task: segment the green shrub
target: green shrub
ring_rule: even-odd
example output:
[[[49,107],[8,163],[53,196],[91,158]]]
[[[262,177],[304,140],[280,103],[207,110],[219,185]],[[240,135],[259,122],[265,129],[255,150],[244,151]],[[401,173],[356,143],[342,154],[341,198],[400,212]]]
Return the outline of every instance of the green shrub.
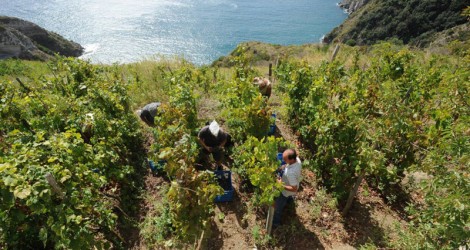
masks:
[[[86,248],[110,248],[110,242],[119,242],[115,230],[118,216],[113,209],[113,202],[105,194],[110,184],[117,185],[130,182],[128,178],[133,171],[133,166],[141,166],[141,133],[137,122],[129,106],[129,97],[127,93],[127,84],[119,78],[97,66],[79,60],[58,58],[53,64],[53,73],[32,84],[25,82],[17,86],[9,82],[1,82],[0,130],[4,136],[0,142],[0,226],[2,230],[0,241],[6,248],[48,247],[73,249]],[[52,175],[61,190],[61,194],[56,194],[45,178],[46,173]]]

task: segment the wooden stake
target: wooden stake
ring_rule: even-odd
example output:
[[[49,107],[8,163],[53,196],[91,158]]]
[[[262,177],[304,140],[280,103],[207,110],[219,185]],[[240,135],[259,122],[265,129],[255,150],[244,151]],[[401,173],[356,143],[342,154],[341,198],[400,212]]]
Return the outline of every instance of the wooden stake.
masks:
[[[334,50],[331,60],[331,62],[335,60],[336,57],[338,52],[339,52],[340,46],[341,45],[337,44]]]
[[[64,197],[64,195],[62,191],[58,185],[56,180],[55,179],[52,175],[51,173],[46,173],[45,176],[45,178],[49,184],[49,186],[50,184],[54,193],[56,193],[62,200]]]
[[[198,242],[197,243],[196,250],[200,250],[202,246],[202,242],[204,238],[205,229],[204,231],[203,229],[203,231]]]
[[[269,63],[269,69],[268,73],[269,77],[269,80],[271,80],[272,74],[272,63]]]
[[[274,211],[274,206],[270,206],[268,212],[266,226],[266,228],[268,235],[271,235],[273,221]]]
[[[44,103],[41,97],[37,95],[35,91],[33,91],[29,88],[17,77],[16,79],[22,88],[26,90],[29,93],[27,94],[31,93],[34,94],[44,107],[47,111],[48,110],[48,106]]]
[[[342,212],[343,216],[346,216],[349,211],[349,210],[356,195],[359,187],[365,175],[365,170],[363,170],[357,178],[353,188],[350,193],[345,207]]]

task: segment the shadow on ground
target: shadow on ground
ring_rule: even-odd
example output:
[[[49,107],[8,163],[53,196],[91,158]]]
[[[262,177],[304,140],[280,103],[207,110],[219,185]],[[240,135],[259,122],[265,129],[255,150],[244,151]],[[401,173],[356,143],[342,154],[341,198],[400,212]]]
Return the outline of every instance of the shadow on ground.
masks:
[[[134,172],[127,177],[126,181],[122,183],[117,205],[114,209],[118,215],[118,225],[119,235],[122,237],[118,240],[122,243],[122,248],[129,249],[139,244],[140,238],[140,232],[139,223],[142,216],[142,208],[139,204],[143,204],[141,194],[145,188],[145,179],[149,172],[148,163],[146,159],[147,152],[146,151],[146,143],[149,144],[147,141],[151,139],[149,135],[146,135],[146,140],[137,139],[133,144],[136,148],[131,152],[136,152],[126,156],[130,165],[134,166]]]
[[[211,229],[210,236],[206,238],[206,241],[203,249],[245,249],[250,247],[248,242],[246,240],[246,230],[248,226],[247,222],[244,220],[244,216],[247,212],[247,208],[245,204],[236,193],[232,202],[216,203],[216,212],[214,220],[211,220]]]
[[[284,212],[281,226],[273,230],[272,236],[274,239],[274,244],[272,247],[284,249],[291,249],[295,250],[300,249],[325,249],[325,248],[315,233],[307,228],[305,226],[300,220],[298,216],[295,211],[294,204],[290,204],[285,208]]]
[[[355,247],[358,247],[367,243],[372,243],[378,247],[386,247],[386,242],[385,235],[383,229],[379,225],[377,221],[372,217],[372,206],[366,204],[362,204],[355,200],[348,214],[344,219],[345,230],[346,230],[349,236],[349,240],[348,243]]]

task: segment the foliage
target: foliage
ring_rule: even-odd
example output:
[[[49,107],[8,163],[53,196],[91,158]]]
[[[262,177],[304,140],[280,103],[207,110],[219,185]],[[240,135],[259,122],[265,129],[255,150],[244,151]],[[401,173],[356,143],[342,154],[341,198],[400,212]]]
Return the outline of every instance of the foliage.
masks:
[[[111,241],[117,242],[115,231],[117,215],[113,210],[113,204],[105,194],[111,185],[115,186],[122,182],[127,182],[126,178],[133,170],[132,166],[139,166],[141,158],[139,155],[141,135],[135,118],[129,108],[129,98],[127,94],[127,84],[122,81],[118,75],[83,61],[57,58],[51,65],[53,76],[44,76],[41,81],[32,83],[22,82],[18,85],[8,82],[1,82],[0,129],[1,133],[0,148],[0,214],[1,242],[10,248],[40,247],[69,248],[108,248]],[[44,177],[49,172],[57,181],[63,195],[55,194]],[[97,234],[103,235],[103,239],[97,240]]]
[[[256,246],[259,246],[268,247],[269,243],[273,242],[273,238],[265,232],[263,231],[259,225],[255,225],[252,229],[251,231],[253,239],[254,239]]]
[[[13,75],[17,75],[24,71],[28,68],[21,60],[9,59],[7,60],[0,60],[0,76]]]
[[[178,72],[174,73],[172,79],[171,77],[169,85],[170,87],[169,91],[170,99],[170,106],[171,106],[179,110],[185,116],[183,116],[186,121],[186,126],[191,130],[196,129],[198,124],[197,123],[197,116],[196,99],[193,92],[194,85],[192,84],[193,72],[185,67],[182,67]]]
[[[462,11],[462,15],[468,18],[466,19],[469,19],[470,17],[470,6],[468,6]]]
[[[251,83],[255,73],[249,69],[248,65],[249,59],[245,58],[244,55],[243,48],[239,48],[239,55],[233,59],[235,63],[235,72],[232,81],[223,94],[225,98],[223,105],[224,109],[222,114],[225,119],[232,136],[236,142],[241,142],[249,136],[253,136],[260,139],[266,136],[271,122],[270,120],[271,114],[267,104],[265,97],[262,97],[257,88]]]
[[[141,230],[141,234],[148,246],[152,248],[157,247],[167,238],[173,233],[173,230],[169,206],[168,202],[165,199],[161,204],[157,205],[154,204],[153,210],[158,212],[157,214],[153,214],[147,213],[147,215],[144,219],[144,222],[140,226]]]
[[[455,249],[460,246],[468,244],[470,233],[468,229],[470,224],[470,177],[469,173],[470,165],[470,135],[469,131],[470,117],[468,102],[469,82],[469,72],[463,67],[451,72],[447,72],[441,76],[444,83],[438,86],[434,93],[435,99],[440,102],[430,102],[424,109],[432,115],[434,123],[426,128],[426,139],[430,141],[421,166],[417,169],[423,170],[433,177],[424,181],[421,185],[425,201],[423,206],[414,206],[410,210],[415,218],[411,223],[420,230],[411,233],[413,238],[428,248]],[[470,60],[468,56],[464,65],[468,67]]]
[[[355,62],[351,68],[346,68],[338,62],[324,63],[315,68],[300,62],[283,62],[276,71],[289,98],[288,106],[293,128],[298,131],[306,145],[313,150],[314,169],[323,181],[343,203],[358,174],[365,173],[370,184],[385,194],[398,184],[407,172],[419,170],[428,173],[432,178],[422,184],[426,205],[416,207],[413,213],[419,220],[417,224],[418,232],[430,246],[455,248],[467,238],[469,196],[468,175],[468,95],[469,89],[468,56],[462,61],[453,65],[446,59],[435,56],[423,62],[408,50],[395,51],[389,43],[376,45],[368,67],[360,69]]]
[[[170,217],[171,225],[171,234],[166,236],[167,244],[177,244],[177,241],[186,242],[193,242],[201,233],[205,229],[206,223],[212,212],[215,196],[223,193],[222,189],[216,182],[213,174],[209,172],[201,172],[196,170],[195,165],[198,156],[199,150],[196,140],[195,129],[197,125],[196,100],[193,93],[196,83],[193,79],[191,71],[183,67],[173,74],[166,84],[171,86],[170,106],[162,106],[163,112],[156,120],[156,125],[154,132],[156,143],[152,145],[152,151],[149,155],[156,161],[165,160],[165,171],[172,182],[166,196],[168,201],[169,213],[164,213],[160,216]],[[158,221],[168,221],[159,218]],[[159,241],[164,240],[160,237]]]
[[[234,107],[224,110],[226,121],[227,126],[235,141],[240,142],[246,139],[247,136],[253,136],[260,139],[264,137],[268,134],[269,125],[272,123],[271,119],[271,115],[267,106],[266,100],[260,95],[258,95],[252,99],[250,104],[245,105],[247,106]]]
[[[416,77],[414,68],[405,66],[411,58],[411,53],[404,51],[399,53],[389,52],[384,54],[390,47],[386,46],[382,49],[378,49],[383,56],[374,60],[372,66],[365,71],[360,70],[354,67],[348,71],[338,63],[323,63],[317,70],[304,64],[297,64],[297,69],[291,71],[290,78],[286,83],[289,96],[289,108],[293,127],[299,131],[303,139],[315,153],[314,159],[315,169],[322,178],[326,185],[333,188],[339,197],[344,198],[353,185],[356,174],[365,171],[370,175],[376,175],[383,180],[376,185],[387,185],[395,182],[403,176],[403,171],[414,163],[414,153],[411,143],[415,141],[418,127],[413,121],[413,116],[417,111],[418,103],[413,106],[403,102],[407,92],[416,81],[408,81]]]
[[[395,37],[407,44],[409,43],[420,46],[424,46],[430,43],[434,34],[440,31],[445,30],[466,22],[466,18],[462,14],[463,9],[470,5],[470,1],[466,0],[452,0],[446,1],[424,0],[378,0],[371,1],[351,16],[349,21],[346,21],[341,27],[337,28],[327,35],[325,39],[331,42],[336,36],[340,35],[342,40],[350,42],[353,41],[359,45],[368,45]]]
[[[337,206],[337,200],[329,196],[326,190],[325,189],[320,187],[316,192],[315,195],[315,199],[311,199],[310,202],[311,208],[310,212],[312,216],[312,219],[318,221],[322,219],[322,212],[330,212],[335,210]]]
[[[205,227],[208,219],[211,215],[215,197],[222,194],[222,189],[215,181],[213,174],[207,171],[201,172],[197,172],[193,169],[187,168],[184,177],[180,179],[172,182],[170,189],[167,195],[170,205],[172,221],[172,225],[176,230],[180,230],[177,234],[180,239],[194,241]]]
[[[259,206],[264,205],[271,205],[282,190],[282,185],[278,183],[277,184],[275,171],[279,168],[280,163],[277,159],[278,148],[285,145],[282,139],[272,137],[264,138],[260,140],[250,135],[245,142],[236,148],[234,153],[235,157],[234,162],[235,171],[243,177],[241,178],[248,178],[250,181],[256,188],[254,199],[254,203]]]
[[[99,66],[76,60],[59,58],[49,64],[50,71],[36,75],[37,68],[30,62],[10,60],[0,62],[0,125],[0,248],[120,248],[123,241],[115,231],[119,220],[115,200],[108,197],[119,195],[124,185],[134,185],[133,174],[142,161],[140,129],[130,106],[130,93],[136,106],[148,100],[162,100],[164,112],[156,118],[156,126],[151,128],[155,140],[150,149],[149,156],[153,161],[166,160],[165,170],[170,180],[163,201],[153,207],[143,223],[141,233],[149,247],[184,247],[179,243],[192,243],[208,225],[214,208],[213,198],[222,192],[210,172],[196,171],[195,164],[200,149],[195,139],[199,123],[196,112],[200,95],[221,94],[224,118],[238,145],[234,150],[234,171],[254,185],[253,204],[258,207],[271,204],[282,188],[276,182],[275,171],[279,165],[275,155],[285,142],[265,135],[270,122],[270,109],[250,81],[256,74],[242,46],[233,55],[234,74],[231,80],[217,79],[218,69],[193,66],[186,62],[148,64],[137,66]],[[400,240],[389,243],[390,247],[401,249],[427,248],[432,249],[453,249],[468,243],[470,206],[469,165],[469,54],[461,45],[452,43],[453,56],[445,57],[400,50],[389,44],[381,44],[370,48],[372,56],[361,55],[359,48],[351,62],[324,62],[315,67],[300,61],[281,60],[275,72],[279,83],[275,88],[286,94],[289,124],[313,153],[309,164],[333,193],[341,204],[359,174],[365,173],[368,185],[388,195],[406,174],[415,171],[424,171],[429,178],[420,183],[422,201],[407,208],[411,223],[400,234]],[[336,206],[336,200],[320,188],[311,204],[313,218]],[[52,173],[65,197],[55,193],[45,179],[45,173]],[[254,240],[265,245],[267,239],[257,227],[252,230]],[[23,83],[8,81],[19,75]]]

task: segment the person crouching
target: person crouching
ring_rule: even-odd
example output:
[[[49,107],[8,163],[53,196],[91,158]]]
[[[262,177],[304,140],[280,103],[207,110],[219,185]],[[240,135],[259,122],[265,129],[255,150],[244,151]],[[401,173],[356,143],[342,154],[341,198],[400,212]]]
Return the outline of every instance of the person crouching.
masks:
[[[216,162],[217,170],[221,170],[223,165],[221,165],[223,158],[224,154],[223,149],[225,145],[229,139],[229,134],[223,131],[222,130],[217,122],[214,120],[208,125],[204,127],[199,131],[198,136],[198,140],[202,147],[203,157],[207,158],[211,154]]]

